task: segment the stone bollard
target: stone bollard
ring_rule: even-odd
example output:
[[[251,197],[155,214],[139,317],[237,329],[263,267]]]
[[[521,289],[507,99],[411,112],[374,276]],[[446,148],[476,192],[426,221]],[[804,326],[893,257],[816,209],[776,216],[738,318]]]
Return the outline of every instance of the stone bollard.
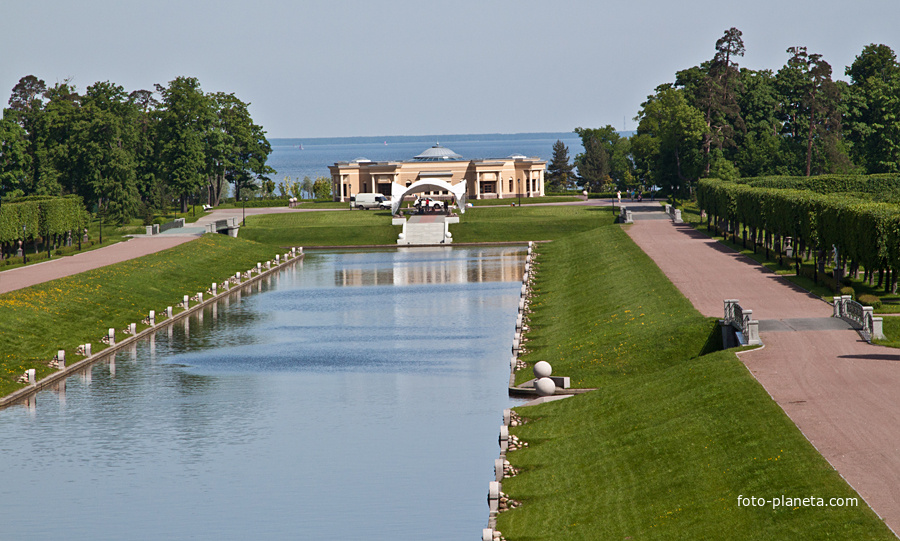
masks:
[[[267,260],[265,264],[266,265],[266,269],[269,270],[271,269],[271,261],[269,261]]]
[[[510,361],[510,365],[511,373],[514,373],[516,370],[518,362],[517,358],[514,356],[512,356]]]
[[[528,273],[530,269],[530,263],[526,262],[524,266],[524,273]]]
[[[109,345],[111,346],[115,345],[115,330],[114,328],[110,328],[108,329],[108,333]]]
[[[203,292],[198,292],[197,295],[198,299],[198,303],[203,303]]]
[[[520,347],[520,339],[518,334],[517,334],[513,341],[512,346],[512,351],[513,353],[517,353],[519,351]]]
[[[185,309],[188,309],[189,307],[189,295],[184,295],[183,298],[183,302],[182,304]]]
[[[517,330],[521,330],[523,326],[523,316],[520,312],[517,316],[516,323],[516,328]]]
[[[520,294],[520,296],[525,297],[527,293],[527,287],[524,283],[521,287]]]
[[[87,357],[91,357],[92,353],[91,348],[91,343],[88,343],[84,344],[84,356]]]
[[[536,379],[545,378],[549,378],[552,373],[552,366],[546,361],[538,361],[533,368],[533,372]]]
[[[674,223],[678,224],[683,223],[683,221],[681,213],[681,209],[675,209],[674,214]]]
[[[547,377],[543,377],[535,380],[534,386],[539,396],[549,396],[554,394],[556,389],[556,384],[551,378]]]
[[[503,410],[503,425],[508,426],[510,425],[511,415],[511,408],[507,408]]]
[[[173,307],[171,306],[167,306],[166,311],[166,316],[169,320],[170,319],[173,317]]]
[[[58,368],[60,369],[64,369],[65,367],[65,350],[58,350],[57,357]]]
[[[528,273],[527,271],[523,273],[523,283],[527,283],[529,280],[529,271]]]
[[[156,315],[155,310],[151,310],[150,309],[148,318],[150,326],[155,326],[156,322]]]
[[[240,272],[236,272],[235,275],[236,282],[239,284],[240,282],[241,284],[241,277]]]
[[[258,262],[257,265],[257,272],[259,275],[262,271],[262,263]]]
[[[217,295],[218,284],[215,282],[214,281],[211,285],[211,291],[213,296]]]
[[[277,253],[275,256],[275,261],[276,267],[279,263],[280,265],[280,257]]]
[[[502,452],[506,452],[508,448],[509,436],[509,431],[508,426],[502,425],[500,430],[499,439],[499,444]]]
[[[494,463],[495,473],[495,481],[502,482],[503,478],[504,470],[504,459],[500,458],[496,458]]]
[[[129,334],[133,336],[136,335],[136,323],[130,323],[129,326]]]
[[[28,384],[32,385],[36,384],[36,370],[34,369],[27,369],[26,372],[28,383]]]
[[[495,481],[491,481],[489,485],[488,501],[491,514],[499,512],[499,503],[501,486],[499,482]]]
[[[523,313],[525,308],[525,300],[524,298],[520,298],[518,305],[518,309],[520,313]]]
[[[301,247],[298,247],[298,253],[302,255],[304,253],[302,245]]]
[[[493,531],[495,531],[491,528],[484,528],[482,532],[482,541],[493,541],[494,537],[493,536]]]
[[[289,259],[288,255],[289,254],[285,253],[283,258],[286,263]]]
[[[873,317],[872,320],[873,326],[871,339],[877,339],[882,340],[886,338],[883,332],[883,317]]]

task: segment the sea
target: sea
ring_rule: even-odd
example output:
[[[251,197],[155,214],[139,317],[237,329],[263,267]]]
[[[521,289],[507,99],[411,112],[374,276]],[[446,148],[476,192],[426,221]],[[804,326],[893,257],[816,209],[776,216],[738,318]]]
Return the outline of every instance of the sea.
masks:
[[[268,140],[273,148],[267,163],[277,172],[269,177],[276,182],[284,180],[298,181],[304,178],[330,177],[328,166],[361,158],[377,161],[406,161],[437,144],[453,150],[467,160],[501,158],[517,154],[551,161],[554,143],[559,139],[568,147],[570,160],[584,151],[579,136],[573,132],[547,132],[545,133],[435,135],[367,137],[301,138],[273,138]]]

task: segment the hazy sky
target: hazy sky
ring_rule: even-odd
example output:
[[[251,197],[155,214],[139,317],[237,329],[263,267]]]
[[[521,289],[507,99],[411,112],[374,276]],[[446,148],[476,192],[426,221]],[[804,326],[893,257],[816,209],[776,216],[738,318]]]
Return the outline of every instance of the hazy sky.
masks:
[[[163,84],[180,75],[197,77],[206,92],[225,91],[251,103],[252,116],[273,137],[301,137],[562,131],[609,124],[630,130],[641,102],[660,83],[672,81],[675,72],[713,57],[715,41],[731,26],[741,29],[747,52],[740,64],[751,69],[779,69],[788,58],[785,49],[798,44],[824,56],[839,77],[867,43],[883,43],[900,52],[900,2],[896,0],[757,0],[738,2],[703,0],[558,1],[501,0],[431,2],[360,0],[289,1],[113,0],[7,0],[0,9],[0,96],[5,104],[15,83],[31,73],[51,84],[71,78],[80,91],[97,81],[109,80],[131,91]]]

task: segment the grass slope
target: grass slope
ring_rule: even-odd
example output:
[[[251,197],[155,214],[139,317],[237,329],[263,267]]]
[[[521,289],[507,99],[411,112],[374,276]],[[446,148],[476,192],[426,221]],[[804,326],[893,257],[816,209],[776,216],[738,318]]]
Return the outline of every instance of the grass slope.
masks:
[[[318,212],[260,215],[247,218],[247,225],[241,229],[240,236],[255,241],[278,245],[325,246],[354,245],[395,245],[402,226],[392,226],[389,211],[353,211],[349,212]],[[500,242],[538,240],[551,240],[567,234],[594,229],[599,225],[611,223],[615,217],[612,213],[595,207],[570,206],[526,207],[487,207],[470,209],[460,217],[460,223],[449,226],[455,242]]]
[[[246,270],[258,262],[273,258],[278,251],[273,247],[220,235],[205,235],[199,239],[165,251],[0,295],[0,395],[5,395],[23,386],[15,381],[26,369],[35,368],[40,379],[53,371],[46,365],[59,349],[66,349],[69,364],[79,359],[73,353],[80,343],[91,342],[95,354],[103,347],[100,340],[110,327],[122,329],[132,322],[140,322],[152,310],[164,315],[166,306],[178,304],[186,293],[192,294],[208,289],[212,281],[221,281],[238,271]]]
[[[531,421],[510,431],[529,443],[529,448],[509,453],[508,458],[522,472],[503,482],[503,491],[524,505],[500,515],[498,527],[509,540],[624,539],[894,539],[893,535],[861,501],[859,507],[738,507],[737,495],[764,497],[856,497],[855,493],[815,450],[730,351],[715,351],[718,339],[714,321],[702,317],[618,226],[600,228],[541,246],[527,361],[549,360],[556,374],[571,376],[578,385],[599,387],[596,392],[517,411]]]

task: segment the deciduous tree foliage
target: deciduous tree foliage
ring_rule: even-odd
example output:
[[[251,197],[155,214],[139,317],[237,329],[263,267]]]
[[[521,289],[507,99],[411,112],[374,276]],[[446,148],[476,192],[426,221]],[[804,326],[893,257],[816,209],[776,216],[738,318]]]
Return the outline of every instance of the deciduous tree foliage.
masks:
[[[139,89],[128,94],[121,86],[107,81],[89,86],[81,96],[67,80],[50,87],[31,74],[15,85],[0,124],[0,198],[9,201],[18,196],[78,194],[87,206],[120,224],[140,212],[167,205],[174,196],[185,210],[189,200],[201,196],[215,206],[222,197],[224,182],[232,183],[237,191],[256,188],[256,182],[274,171],[265,164],[271,149],[263,129],[252,121],[247,105],[230,93],[204,94],[197,78],[179,77],[164,85],[155,85],[155,92]]]

